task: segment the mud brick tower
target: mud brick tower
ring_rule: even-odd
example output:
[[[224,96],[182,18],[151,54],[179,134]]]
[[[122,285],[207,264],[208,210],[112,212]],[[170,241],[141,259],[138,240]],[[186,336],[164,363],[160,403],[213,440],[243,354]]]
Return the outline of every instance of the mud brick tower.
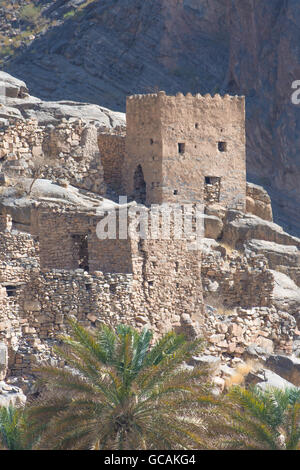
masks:
[[[245,113],[245,98],[241,97],[200,95],[192,96],[179,93],[175,96],[167,96],[164,91],[157,94],[131,96],[127,98],[127,121],[126,154],[123,170],[123,183],[125,192],[139,202],[148,205],[170,202],[175,203],[201,203],[208,204],[218,202],[228,208],[245,209],[246,193]]]

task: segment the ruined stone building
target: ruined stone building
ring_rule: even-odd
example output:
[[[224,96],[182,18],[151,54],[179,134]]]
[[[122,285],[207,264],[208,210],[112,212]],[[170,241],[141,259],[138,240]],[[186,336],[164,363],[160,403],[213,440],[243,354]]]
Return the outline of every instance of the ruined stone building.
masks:
[[[132,96],[127,99],[127,115],[126,157],[124,162],[122,184],[126,193],[131,195],[144,204],[161,204],[166,202],[179,203],[205,203],[218,202],[224,206],[244,210],[246,201],[246,166],[245,143],[245,101],[243,97],[217,96],[186,95],[166,96],[163,91],[156,95],[144,95]]]
[[[110,213],[116,214],[117,221],[132,206],[129,201],[136,201],[147,214],[152,204],[161,205],[168,203],[202,207],[205,219],[205,238],[221,241],[226,224],[244,216],[246,210],[268,220],[272,219],[269,198],[261,191],[246,187],[245,123],[245,101],[243,97],[187,95],[168,96],[162,91],[157,94],[132,96],[127,98],[127,128],[110,130],[87,125],[77,120],[63,121],[57,126],[41,126],[35,121],[18,121],[0,130],[1,199],[0,236],[0,340],[4,340],[10,348],[10,370],[12,374],[29,373],[34,362],[51,357],[51,347],[58,335],[68,327],[67,318],[72,315],[85,325],[129,323],[138,327],[149,326],[158,335],[173,328],[191,335],[205,334],[205,325],[211,324],[205,317],[203,296],[212,291],[212,284],[217,282],[220,295],[228,308],[270,308],[274,281],[265,259],[258,255],[248,262],[244,255],[226,253],[220,244],[208,256],[201,248],[190,250],[188,240],[172,237],[156,239],[120,234],[118,222],[115,238],[99,239],[96,226]],[[240,346],[237,341],[224,341],[220,338],[210,344],[214,351],[231,353]],[[43,161],[39,178],[28,192],[34,169],[32,163],[38,159]],[[266,338],[262,335],[263,324],[256,322],[248,339]],[[280,348],[290,348],[290,337],[288,333],[282,335]],[[127,196],[129,204],[118,204],[118,196]],[[274,322],[281,323],[280,315]]]

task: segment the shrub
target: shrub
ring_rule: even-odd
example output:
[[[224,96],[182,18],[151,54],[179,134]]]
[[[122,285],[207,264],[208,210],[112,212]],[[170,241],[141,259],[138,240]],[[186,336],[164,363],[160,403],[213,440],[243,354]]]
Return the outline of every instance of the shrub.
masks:
[[[40,9],[39,7],[35,7],[34,4],[30,3],[27,5],[26,5],[21,9],[20,14],[20,19],[24,21],[28,22],[31,24],[35,24],[39,18],[40,16]]]

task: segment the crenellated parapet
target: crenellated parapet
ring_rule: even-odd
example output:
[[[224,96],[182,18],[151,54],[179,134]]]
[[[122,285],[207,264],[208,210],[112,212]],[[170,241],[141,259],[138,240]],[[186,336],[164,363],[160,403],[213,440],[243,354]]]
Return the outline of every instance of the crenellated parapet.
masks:
[[[192,99],[206,101],[218,101],[222,100],[229,101],[241,101],[245,100],[245,96],[233,95],[226,94],[222,96],[218,93],[214,95],[208,94],[203,95],[199,93],[195,94],[188,93],[185,95],[179,91],[175,96],[168,96],[165,91],[159,91],[161,92],[150,94],[140,94],[132,95],[127,97],[127,102],[135,102],[137,101],[143,103],[147,103],[154,102],[160,99],[171,101],[175,101],[184,99],[188,99],[188,100]]]

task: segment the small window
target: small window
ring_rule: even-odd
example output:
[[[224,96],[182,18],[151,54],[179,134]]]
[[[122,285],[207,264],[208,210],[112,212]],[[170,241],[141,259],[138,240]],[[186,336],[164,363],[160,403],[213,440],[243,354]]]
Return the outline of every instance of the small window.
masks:
[[[204,197],[204,201],[209,204],[219,202],[220,200],[221,183],[221,179],[220,177],[210,176],[206,176],[205,179]]]
[[[180,154],[184,154],[185,152],[185,143],[178,143],[178,153]]]
[[[72,249],[73,251],[73,258],[77,265],[78,263],[78,268],[83,269],[88,272],[89,270],[89,264],[88,241],[88,233],[84,234],[72,234],[71,236],[73,243]]]
[[[221,152],[226,152],[227,150],[227,143],[225,142],[218,142],[218,150]]]
[[[145,248],[144,241],[145,240],[140,239],[138,243],[138,250],[142,252],[144,251],[144,246]]]
[[[221,179],[220,177],[210,176],[206,176],[205,179],[205,184],[212,185],[220,185]]]
[[[150,145],[153,145],[154,141],[151,137],[150,141]]]
[[[178,272],[179,270],[179,262],[175,262],[175,271]]]
[[[110,293],[112,294],[116,294],[116,289],[117,291],[116,286],[115,284],[111,284],[109,287]]]
[[[198,129],[199,129],[199,124],[197,123],[195,123],[195,128]]]
[[[178,195],[178,190],[174,190],[174,195]]]
[[[16,286],[9,285],[7,286],[6,287],[7,296],[9,297],[13,297],[16,296],[17,292],[17,288]]]

